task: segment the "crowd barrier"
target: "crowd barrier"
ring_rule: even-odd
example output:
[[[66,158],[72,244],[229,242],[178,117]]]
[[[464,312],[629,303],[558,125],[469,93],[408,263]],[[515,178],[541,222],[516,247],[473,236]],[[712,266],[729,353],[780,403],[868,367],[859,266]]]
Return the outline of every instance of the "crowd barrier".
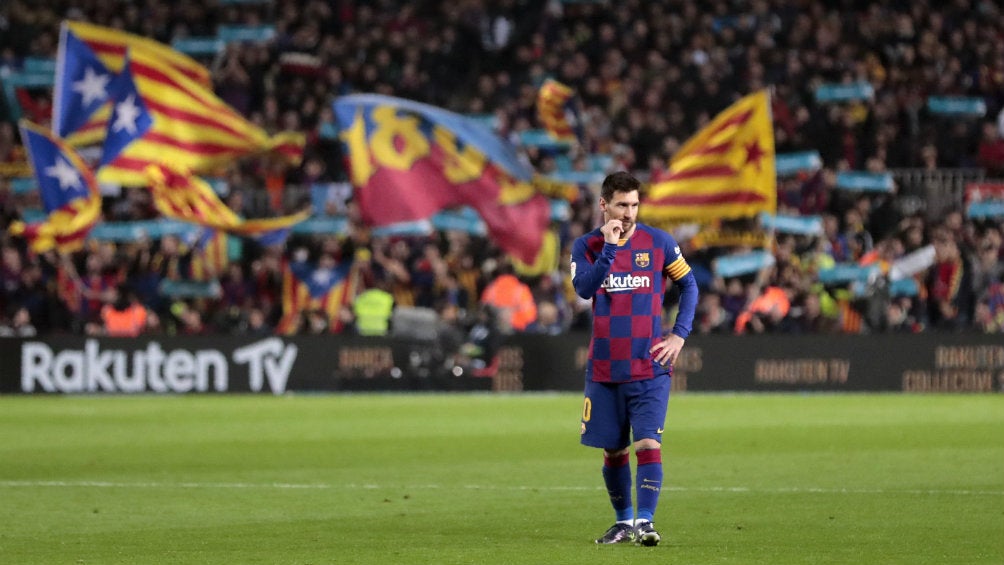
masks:
[[[505,341],[491,370],[478,372],[456,366],[437,344],[404,339],[347,336],[247,337],[156,337],[129,339],[58,336],[39,339],[0,338],[0,393],[263,393],[365,391],[581,391],[588,352],[588,335],[574,334],[559,336],[511,336]],[[673,391],[760,391],[1004,392],[1004,344],[998,335],[929,333],[914,335],[830,336],[693,336],[687,343],[675,367]]]

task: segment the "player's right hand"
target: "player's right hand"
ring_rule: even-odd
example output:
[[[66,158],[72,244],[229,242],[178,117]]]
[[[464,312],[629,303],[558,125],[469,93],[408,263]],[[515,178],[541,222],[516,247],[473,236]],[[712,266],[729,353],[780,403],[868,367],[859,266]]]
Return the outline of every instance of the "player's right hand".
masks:
[[[619,243],[620,238],[623,233],[623,224],[621,220],[611,219],[599,229],[604,236],[604,238],[606,243],[616,244]]]

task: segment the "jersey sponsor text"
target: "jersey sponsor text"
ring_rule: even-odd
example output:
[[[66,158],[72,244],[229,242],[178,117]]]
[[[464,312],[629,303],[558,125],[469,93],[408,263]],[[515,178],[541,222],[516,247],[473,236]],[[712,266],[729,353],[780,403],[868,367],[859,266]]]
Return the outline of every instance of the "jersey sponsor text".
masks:
[[[630,274],[622,275],[617,275],[610,273],[600,286],[610,292],[622,292],[645,288],[651,288],[652,284],[652,280],[650,276],[631,275]]]

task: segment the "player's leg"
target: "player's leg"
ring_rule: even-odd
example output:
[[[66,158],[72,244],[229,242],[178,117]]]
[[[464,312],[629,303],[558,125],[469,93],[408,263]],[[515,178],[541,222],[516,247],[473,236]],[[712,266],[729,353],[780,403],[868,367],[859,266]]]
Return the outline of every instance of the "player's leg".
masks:
[[[629,461],[630,454],[629,450],[630,440],[626,409],[620,398],[619,385],[588,382],[586,386],[581,427],[581,442],[585,445],[604,449],[604,459],[602,474],[611,504],[615,513],[616,522],[596,543],[616,543],[632,541],[634,537],[633,522],[632,483]]]
[[[656,441],[649,439],[644,439],[635,443],[635,450],[637,461],[637,516],[635,522],[635,529],[637,540],[644,545],[653,546],[658,544],[661,538],[659,534],[654,528],[653,522],[661,491],[663,480],[663,470],[661,458],[661,445]]]
[[[670,387],[670,379],[667,375],[631,384],[634,388],[629,403],[629,416],[634,436],[634,448],[637,460],[636,483],[637,494],[636,533],[640,542],[645,545],[657,545],[661,538],[652,525],[661,492],[663,480],[663,470],[661,454],[661,442],[666,416]]]

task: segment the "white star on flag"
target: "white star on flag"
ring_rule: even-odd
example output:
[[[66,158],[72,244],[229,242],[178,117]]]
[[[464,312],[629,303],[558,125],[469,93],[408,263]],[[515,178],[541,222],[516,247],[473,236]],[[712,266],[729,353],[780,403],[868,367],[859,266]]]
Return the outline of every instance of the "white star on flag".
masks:
[[[138,117],[141,115],[141,111],[135,102],[135,95],[130,94],[128,98],[116,105],[116,112],[117,116],[112,127],[113,132],[125,130],[130,134],[135,134],[138,130],[136,122]]]
[[[106,88],[111,76],[107,74],[98,74],[92,66],[85,69],[85,76],[80,80],[73,83],[72,90],[80,94],[83,99],[83,106],[88,106],[95,102],[104,101],[107,97]]]
[[[61,189],[66,190],[71,188],[80,186],[80,178],[79,174],[65,159],[57,157],[53,166],[45,168],[46,175],[57,179]]]
[[[330,282],[333,276],[333,274],[330,270],[324,269],[325,270],[319,269],[313,273],[312,278],[315,283],[323,286],[327,286]]]

